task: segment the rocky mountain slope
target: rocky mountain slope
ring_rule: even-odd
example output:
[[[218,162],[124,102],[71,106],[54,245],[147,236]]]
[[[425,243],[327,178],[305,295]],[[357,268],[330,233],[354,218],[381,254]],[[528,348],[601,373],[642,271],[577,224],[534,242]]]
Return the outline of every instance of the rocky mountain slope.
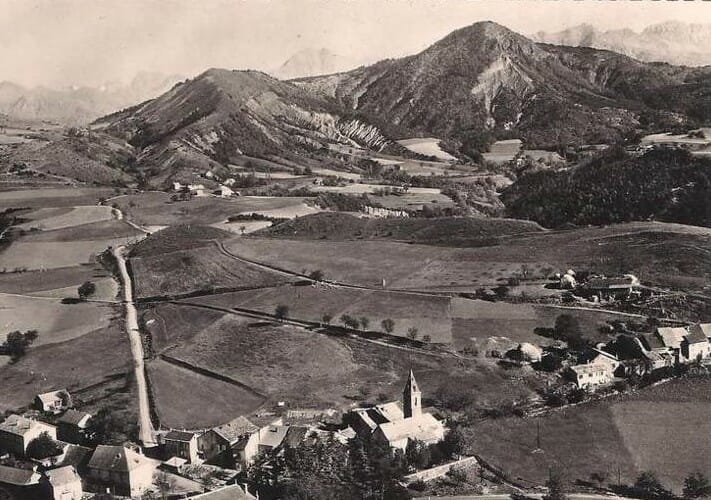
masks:
[[[538,44],[495,23],[481,22],[454,32],[422,52],[402,59],[389,60],[341,74],[295,80],[296,84],[315,94],[328,96],[361,113],[393,136],[432,135],[444,139],[452,150],[467,153],[481,147],[482,135],[500,138],[519,136],[532,147],[554,148],[572,144],[615,141],[640,127],[670,114],[677,123],[685,121],[687,110],[673,95],[688,83],[706,85],[706,73],[668,65],[648,64],[615,53]],[[665,99],[654,99],[659,88],[664,90]]]
[[[560,45],[589,47],[614,51],[644,61],[657,61],[680,65],[698,66],[711,64],[711,24],[692,24],[675,21],[670,21],[649,26],[639,33],[629,29],[609,30],[600,30],[589,24],[582,24],[555,33],[538,32],[530,36],[534,41]]]
[[[331,74],[346,71],[357,67],[358,63],[352,59],[336,54],[325,48],[319,49],[305,49],[294,54],[288,59],[278,68],[270,73],[278,79],[286,80],[297,78]]]
[[[164,184],[171,179],[188,179],[213,167],[230,164],[236,157],[247,156],[275,159],[298,159],[334,144],[363,147],[379,150],[391,143],[377,128],[350,116],[330,100],[311,95],[300,88],[256,71],[234,71],[211,69],[193,79],[178,85],[156,99],[99,120],[93,126],[125,139],[139,150],[138,161],[154,184]]]
[[[79,125],[86,124],[99,117],[158,96],[168,90],[182,77],[175,75],[164,75],[153,73],[139,73],[129,84],[111,83],[98,87],[75,87],[63,89],[53,89],[41,87],[33,88],[26,88],[11,82],[0,82],[0,112],[16,119],[38,121],[47,121],[70,125]]]

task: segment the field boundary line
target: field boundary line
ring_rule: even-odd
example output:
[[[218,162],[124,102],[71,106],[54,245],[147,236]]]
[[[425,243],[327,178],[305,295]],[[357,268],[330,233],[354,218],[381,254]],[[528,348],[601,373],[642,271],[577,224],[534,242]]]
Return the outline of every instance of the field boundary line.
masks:
[[[268,396],[248,385],[230,376],[216,372],[211,370],[189,362],[175,357],[168,354],[163,353],[158,356],[158,358],[170,364],[198,374],[236,386],[264,400],[268,400]]]

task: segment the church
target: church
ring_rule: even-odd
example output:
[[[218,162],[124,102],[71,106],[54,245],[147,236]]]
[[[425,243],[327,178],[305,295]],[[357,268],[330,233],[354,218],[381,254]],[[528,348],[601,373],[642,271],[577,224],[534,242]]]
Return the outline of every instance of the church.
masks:
[[[422,394],[411,369],[403,393],[402,401],[396,401],[370,407],[354,409],[351,413],[351,425],[359,435],[371,435],[375,439],[387,444],[392,448],[405,450],[410,440],[418,440],[428,444],[439,442],[444,438],[445,429],[444,424],[432,415],[422,409]]]

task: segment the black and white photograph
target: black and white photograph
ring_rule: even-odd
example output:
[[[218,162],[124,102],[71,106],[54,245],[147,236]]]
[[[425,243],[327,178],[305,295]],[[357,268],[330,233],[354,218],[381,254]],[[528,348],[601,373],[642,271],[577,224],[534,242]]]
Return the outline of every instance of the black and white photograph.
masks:
[[[561,0],[0,0],[0,500],[711,500],[711,1]]]

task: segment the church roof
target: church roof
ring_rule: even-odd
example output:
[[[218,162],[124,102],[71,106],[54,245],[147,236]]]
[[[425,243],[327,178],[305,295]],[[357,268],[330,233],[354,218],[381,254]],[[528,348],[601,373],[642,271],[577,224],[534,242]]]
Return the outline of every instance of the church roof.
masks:
[[[390,443],[406,439],[415,439],[423,441],[435,441],[441,439],[444,428],[442,423],[429,413],[425,413],[412,417],[382,424],[378,427]]]

